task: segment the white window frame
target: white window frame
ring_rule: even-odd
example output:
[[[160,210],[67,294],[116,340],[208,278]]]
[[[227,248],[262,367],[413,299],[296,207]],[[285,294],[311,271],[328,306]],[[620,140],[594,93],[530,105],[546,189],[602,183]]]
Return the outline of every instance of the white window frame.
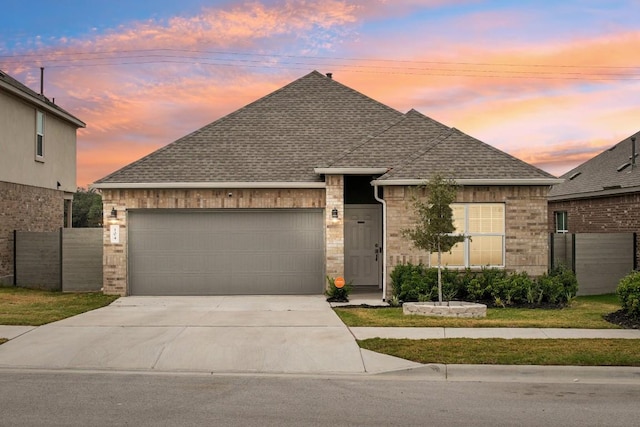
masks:
[[[568,233],[568,215],[567,211],[554,211],[554,220],[555,232],[558,233]],[[562,219],[562,227],[559,226],[559,222],[558,220],[560,216]]]
[[[463,246],[464,265],[455,265],[451,264],[445,265],[449,268],[479,268],[483,267],[492,268],[504,268],[506,261],[506,207],[505,203],[493,203],[489,202],[485,203],[480,202],[478,203],[454,203],[450,206],[463,206],[464,210],[464,227],[465,229],[463,233],[452,233],[452,235],[463,235],[465,239],[461,243]],[[469,210],[470,206],[477,206],[480,205],[503,205],[502,213],[503,215],[502,222],[504,227],[502,233],[478,233],[480,232],[469,233]],[[471,265],[471,244],[474,236],[482,237],[487,236],[502,237],[502,264],[498,265]],[[431,253],[429,259],[430,266],[435,267],[431,262]]]
[[[36,110],[36,122],[35,145],[35,161],[44,161],[45,153],[45,113],[39,110]]]

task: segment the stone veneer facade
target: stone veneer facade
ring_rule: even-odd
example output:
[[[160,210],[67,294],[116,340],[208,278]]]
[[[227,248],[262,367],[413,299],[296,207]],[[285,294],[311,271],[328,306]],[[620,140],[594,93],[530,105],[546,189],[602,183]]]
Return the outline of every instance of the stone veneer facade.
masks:
[[[64,225],[64,192],[55,190],[6,182],[0,182],[0,283],[7,284],[13,284],[14,268],[14,230],[23,231],[33,231],[40,232],[57,230]]]
[[[463,186],[457,196],[456,203],[505,203],[505,269],[512,271],[525,271],[534,277],[547,272],[548,266],[547,186]],[[387,205],[387,284],[387,297],[391,297],[390,273],[396,265],[409,262],[416,264],[421,263],[428,264],[429,256],[426,252],[417,250],[407,238],[403,237],[401,230],[412,227],[414,219],[411,188],[398,186],[386,186],[383,195]]]
[[[555,212],[563,211],[567,212],[567,225],[569,233],[607,233],[630,232],[640,233],[640,192],[620,195],[594,198],[579,199],[560,201],[549,201],[548,206],[548,233],[555,232]],[[636,265],[640,265],[640,245],[636,245]]]
[[[246,208],[325,208],[325,240],[326,274],[332,277],[344,276],[344,179],[342,175],[326,175],[326,188],[312,189],[142,189],[103,190],[104,230],[104,292],[110,294],[127,295],[127,219],[126,210],[131,209],[223,209]],[[505,268],[509,270],[525,271],[534,276],[546,273],[548,262],[547,205],[547,187],[507,186],[501,187],[487,186],[479,187],[465,186],[459,194],[457,202],[505,203],[506,229],[506,253]],[[412,216],[411,191],[409,187],[395,186],[386,186],[383,194],[387,205],[387,278],[395,265],[406,262],[426,262],[428,254],[415,250],[410,241],[402,236],[401,229],[411,226]],[[109,229],[110,224],[117,224],[121,227],[119,244],[110,244]],[[118,215],[115,221],[109,217],[112,208],[116,208]],[[334,207],[338,210],[338,219],[333,219],[331,213]],[[387,286],[387,296],[391,295],[391,287]]]

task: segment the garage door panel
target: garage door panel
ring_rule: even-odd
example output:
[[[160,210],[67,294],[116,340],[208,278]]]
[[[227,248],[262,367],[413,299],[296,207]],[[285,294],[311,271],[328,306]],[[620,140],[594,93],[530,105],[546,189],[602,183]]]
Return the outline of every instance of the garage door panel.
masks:
[[[130,292],[137,295],[215,295],[238,294],[319,294],[324,290],[324,252],[323,211],[319,209],[250,210],[189,211],[179,210],[129,211],[129,270]]]

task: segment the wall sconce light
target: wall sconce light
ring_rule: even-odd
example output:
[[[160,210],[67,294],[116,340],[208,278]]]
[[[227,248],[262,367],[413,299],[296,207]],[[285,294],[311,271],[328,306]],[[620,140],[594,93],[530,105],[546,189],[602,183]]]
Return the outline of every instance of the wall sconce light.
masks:
[[[338,212],[337,208],[334,207],[331,212],[331,216],[334,221],[338,220]]]
[[[117,211],[114,206],[111,211],[110,216],[111,219],[117,219]]]

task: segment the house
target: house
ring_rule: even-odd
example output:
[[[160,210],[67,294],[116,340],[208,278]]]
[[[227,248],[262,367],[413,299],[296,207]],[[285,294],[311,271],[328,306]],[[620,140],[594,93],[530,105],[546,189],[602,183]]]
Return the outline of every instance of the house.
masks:
[[[564,182],[554,185],[549,194],[549,231],[557,233],[609,233],[640,233],[640,161],[636,145],[640,144],[640,131],[615,145],[563,175]],[[615,268],[615,273],[604,268],[605,260],[601,255],[593,269],[610,276],[610,283],[607,287],[597,286],[599,290],[614,291],[620,277],[628,273],[630,269],[637,267],[640,256],[636,243],[632,240],[630,251],[635,251],[635,255],[630,263],[615,267],[619,260],[611,260],[611,268]],[[595,271],[585,275],[596,279]]]
[[[429,255],[416,250],[400,231],[412,224],[412,198],[417,187],[437,171],[463,185],[454,208],[459,231],[472,238],[458,245],[445,260],[450,267],[480,267],[488,265],[540,275],[548,270],[547,191],[558,179],[478,140],[412,110],[404,114],[337,82],[331,76],[315,71],[95,182],[94,187],[102,190],[105,216],[104,269],[104,292],[123,295],[302,294],[320,294],[325,290],[326,278],[342,276],[356,285],[380,291],[382,298],[391,294],[390,272],[397,263],[430,261]]]
[[[0,70],[0,283],[12,284],[14,273],[14,231],[53,231],[71,223],[71,205],[76,186],[76,130],[85,127],[84,123],[42,95],[32,90]]]

